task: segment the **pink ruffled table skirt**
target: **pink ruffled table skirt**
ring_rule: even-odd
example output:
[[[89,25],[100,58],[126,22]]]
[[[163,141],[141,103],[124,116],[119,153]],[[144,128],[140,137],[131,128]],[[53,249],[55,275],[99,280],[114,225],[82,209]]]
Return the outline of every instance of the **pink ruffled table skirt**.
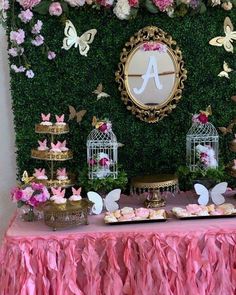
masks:
[[[110,226],[104,224],[102,215],[89,217],[90,224],[72,229],[54,232],[44,225],[42,221],[29,223],[21,221],[18,216],[14,217],[6,233],[1,250],[0,261],[0,295],[113,295],[236,295],[236,218],[225,219],[197,220],[184,221],[178,220],[169,220],[165,223],[136,224],[128,225]],[[169,200],[170,206],[189,203],[194,201],[187,197],[180,196]],[[234,202],[233,198],[229,198],[228,202]]]

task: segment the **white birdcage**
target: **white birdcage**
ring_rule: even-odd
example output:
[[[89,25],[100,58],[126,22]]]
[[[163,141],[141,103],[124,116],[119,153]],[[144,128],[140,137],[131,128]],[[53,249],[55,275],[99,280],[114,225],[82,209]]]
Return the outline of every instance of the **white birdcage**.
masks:
[[[218,160],[219,140],[219,136],[217,131],[215,127],[209,122],[204,124],[200,123],[193,123],[187,134],[186,139],[186,148],[187,166],[189,167],[190,171],[194,171],[199,168],[203,169],[212,168],[218,168]]]
[[[88,174],[88,178],[91,179],[97,179],[97,178],[101,179],[110,176],[116,179],[118,174],[117,160],[118,156],[118,146],[117,139],[115,135],[111,129],[105,133],[96,129],[92,130],[87,139],[87,152]]]

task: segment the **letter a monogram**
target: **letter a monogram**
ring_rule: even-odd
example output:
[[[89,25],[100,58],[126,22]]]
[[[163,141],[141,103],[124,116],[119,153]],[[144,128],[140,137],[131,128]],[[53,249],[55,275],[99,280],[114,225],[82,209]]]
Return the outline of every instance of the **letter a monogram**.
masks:
[[[140,89],[136,88],[133,88],[134,93],[137,94],[141,94],[145,89],[150,78],[154,78],[155,80],[156,88],[158,89],[162,89],[163,87],[161,83],[160,82],[158,72],[157,65],[156,61],[155,56],[150,56],[149,61],[148,67],[146,72],[143,76],[142,74],[143,83]]]

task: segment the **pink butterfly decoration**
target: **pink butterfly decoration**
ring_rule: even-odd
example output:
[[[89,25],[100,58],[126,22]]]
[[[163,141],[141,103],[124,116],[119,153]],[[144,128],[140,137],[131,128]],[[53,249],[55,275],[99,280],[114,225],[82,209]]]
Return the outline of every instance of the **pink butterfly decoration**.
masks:
[[[80,196],[82,188],[80,187],[77,191],[76,189],[72,187],[72,189],[73,195],[77,195]]]
[[[57,169],[57,176],[67,177],[67,175],[66,168],[61,168]]]
[[[47,143],[47,139],[43,140],[45,141],[39,141],[38,139],[38,143],[39,145],[38,150],[42,151],[47,150],[48,150]]]
[[[61,190],[63,189],[60,187],[59,188],[55,189],[57,188],[51,188],[51,190],[53,194],[53,196],[60,197],[64,197],[65,195],[65,189]]]
[[[50,151],[55,152],[61,152],[60,145],[62,144],[59,142],[55,143],[57,144],[51,143],[51,147]]]
[[[47,176],[45,174],[45,169],[40,168],[38,169],[34,169],[35,173],[33,175],[38,179],[47,179]]]
[[[50,113],[46,115],[42,113],[41,114],[42,121],[46,122],[44,121],[50,121]]]
[[[56,116],[56,122],[59,123],[64,123],[64,114],[60,116],[56,115],[55,118]]]
[[[68,151],[68,147],[67,149],[66,144],[67,143],[65,139],[63,142],[60,142],[59,140],[60,146],[61,151]]]

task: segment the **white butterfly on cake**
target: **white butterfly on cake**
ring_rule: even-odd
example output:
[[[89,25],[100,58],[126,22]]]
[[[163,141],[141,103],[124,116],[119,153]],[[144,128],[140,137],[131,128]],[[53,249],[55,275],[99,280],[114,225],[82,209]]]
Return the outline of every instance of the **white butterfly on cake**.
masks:
[[[224,61],[223,67],[223,71],[222,71],[217,75],[220,77],[224,77],[230,79],[229,74],[229,73],[233,71],[233,69],[229,67],[229,65]]]
[[[223,182],[221,183],[220,183],[215,186],[210,190],[209,190],[203,185],[198,183],[194,185],[194,188],[197,194],[197,195],[201,196],[198,199],[198,203],[201,205],[207,205],[208,202],[211,197],[213,203],[217,205],[223,204],[225,201],[225,199],[223,195],[222,194],[226,192],[228,184],[227,182]]]
[[[102,212],[103,208],[103,205],[106,209],[106,210],[111,212],[117,210],[118,210],[119,206],[117,203],[117,202],[120,198],[121,190],[119,189],[115,189],[110,192],[107,195],[104,199],[96,192],[91,191],[87,193],[88,199],[95,204],[93,205],[92,209],[92,213],[96,214],[100,214]]]
[[[224,28],[225,36],[219,36],[214,38],[209,41],[209,44],[215,46],[224,46],[224,47],[227,52],[232,52],[233,54],[233,47],[232,43],[235,39],[236,41],[236,31],[233,31],[234,29],[233,25],[229,17],[226,17],[224,21]]]
[[[67,20],[66,23],[65,30],[64,28],[64,33],[66,37],[63,40],[63,44],[62,48],[66,50],[68,50],[74,45],[75,48],[79,47],[80,54],[86,57],[89,50],[89,44],[91,44],[92,43],[97,32],[97,30],[95,29],[88,30],[79,37],[74,26],[70,20]]]

